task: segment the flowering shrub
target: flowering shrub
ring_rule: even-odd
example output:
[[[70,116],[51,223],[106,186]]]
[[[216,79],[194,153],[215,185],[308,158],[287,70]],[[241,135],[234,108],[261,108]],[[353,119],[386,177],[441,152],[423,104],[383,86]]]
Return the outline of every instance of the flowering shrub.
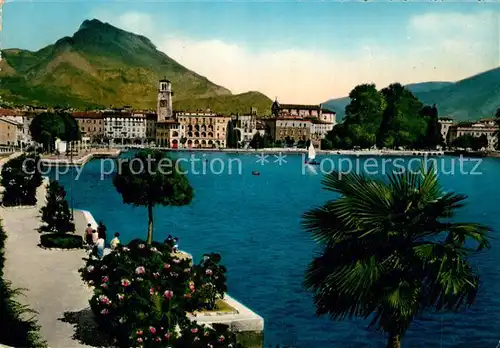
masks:
[[[46,225],[41,228],[46,231],[62,233],[70,232],[74,232],[75,226],[72,220],[71,212],[66,198],[66,192],[63,186],[59,185],[58,181],[51,180],[48,186],[46,198],[47,202],[45,206],[41,208],[42,220]]]
[[[198,345],[179,345],[187,339],[179,337],[178,327],[183,333],[185,328],[193,325],[185,314],[198,309],[209,300],[196,292],[205,285],[198,282],[202,279],[192,270],[190,259],[181,259],[170,253],[165,246],[155,243],[150,246],[139,240],[134,240],[127,246],[119,245],[115,251],[106,256],[102,260],[88,259],[85,267],[80,270],[83,280],[94,287],[94,294],[90,301],[91,308],[99,325],[113,336],[120,347],[165,347],[170,345],[174,347],[198,347]],[[231,347],[226,344],[235,344],[228,331],[225,345],[217,345],[217,340],[210,344],[214,347]],[[208,333],[203,342],[207,341],[209,337],[214,338],[218,331],[204,328]]]
[[[225,274],[227,270],[224,266],[220,265],[221,258],[220,254],[214,253],[205,254],[199,264],[193,267],[195,283],[200,284],[197,294],[198,303],[202,307],[208,309],[215,309],[217,299],[222,299],[227,290]]]
[[[24,154],[10,160],[3,166],[1,174],[1,184],[5,189],[2,201],[3,205],[8,206],[31,205],[37,204],[36,191],[42,182],[42,177],[37,169],[38,167],[39,157],[32,154]]]

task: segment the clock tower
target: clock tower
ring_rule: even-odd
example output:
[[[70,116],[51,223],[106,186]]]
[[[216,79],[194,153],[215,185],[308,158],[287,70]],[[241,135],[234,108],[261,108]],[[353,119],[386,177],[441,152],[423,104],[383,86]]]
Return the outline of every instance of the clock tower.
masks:
[[[157,102],[157,118],[158,122],[164,121],[167,119],[171,119],[173,116],[172,99],[173,93],[171,89],[171,82],[165,78],[159,81],[159,88]]]

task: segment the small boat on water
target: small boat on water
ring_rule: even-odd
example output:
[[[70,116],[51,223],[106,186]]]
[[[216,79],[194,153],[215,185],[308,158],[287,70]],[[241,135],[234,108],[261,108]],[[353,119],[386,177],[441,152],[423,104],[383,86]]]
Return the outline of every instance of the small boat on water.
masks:
[[[260,174],[260,172],[256,171],[252,171],[252,175],[257,176],[261,175]]]
[[[305,164],[315,165],[319,165],[320,163],[315,161],[316,153],[313,145],[311,140],[308,150],[308,158],[309,159],[305,160]]]

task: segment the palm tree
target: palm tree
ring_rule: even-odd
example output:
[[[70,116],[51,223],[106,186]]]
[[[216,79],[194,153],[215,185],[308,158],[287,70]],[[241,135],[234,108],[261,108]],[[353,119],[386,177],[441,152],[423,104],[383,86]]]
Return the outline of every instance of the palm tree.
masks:
[[[474,223],[455,223],[451,221],[456,209],[464,205],[465,195],[444,192],[440,186],[433,169],[422,174],[412,173],[389,175],[387,182],[354,174],[340,176],[336,173],[328,174],[323,181],[324,189],[340,194],[340,198],[327,202],[324,206],[307,211],[303,217],[303,226],[323,248],[322,253],[315,257],[306,271],[304,285],[313,293],[317,315],[327,314],[333,319],[340,320],[353,317],[371,318],[370,327],[375,327],[388,335],[388,348],[400,348],[401,340],[414,318],[425,310],[455,310],[472,305],[478,291],[479,279],[468,261],[468,255],[489,246],[486,234],[490,231],[488,227]],[[465,246],[465,240],[471,240],[478,244],[472,249]]]

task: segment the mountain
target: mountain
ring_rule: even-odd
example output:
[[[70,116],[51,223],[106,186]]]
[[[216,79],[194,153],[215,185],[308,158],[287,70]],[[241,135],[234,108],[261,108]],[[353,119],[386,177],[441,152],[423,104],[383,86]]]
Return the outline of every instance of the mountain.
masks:
[[[500,107],[500,68],[496,68],[459,81],[439,89],[418,93],[415,94],[424,104],[437,104],[439,115],[451,117],[457,120],[472,120],[494,116],[496,109]]]
[[[418,96],[419,94],[438,90],[448,86],[453,85],[453,82],[423,82],[419,83],[415,83],[404,85],[413,93]],[[350,97],[343,97],[329,100],[322,104],[326,107],[335,110],[337,114],[337,123],[343,120],[345,116],[345,108],[350,102]]]
[[[2,100],[19,104],[68,105],[75,107],[119,106],[130,105],[136,108],[156,109],[157,87],[159,78],[167,77],[172,83],[174,94],[174,108],[178,109],[177,101],[182,101],[179,106],[208,106],[223,113],[232,101],[249,111],[251,105],[246,103],[271,104],[271,100],[262,94],[250,92],[242,95],[233,96],[229,90],[186,68],[162,52],[158,51],[148,38],[125,31],[104,22],[94,19],[84,21],[77,32],[72,37],[64,37],[53,44],[34,52],[18,49],[7,49],[2,51],[0,93]],[[203,98],[195,103],[196,98]]]
[[[423,103],[429,105],[436,104],[440,116],[444,116],[451,117],[459,121],[468,120],[476,120],[481,118],[492,117],[495,113],[496,109],[500,107],[500,68],[495,68],[456,82],[425,82],[406,85]],[[345,107],[349,102],[349,98],[345,97],[330,100],[324,103],[325,106],[333,108],[337,111],[337,117],[338,121],[343,120],[345,113]]]

